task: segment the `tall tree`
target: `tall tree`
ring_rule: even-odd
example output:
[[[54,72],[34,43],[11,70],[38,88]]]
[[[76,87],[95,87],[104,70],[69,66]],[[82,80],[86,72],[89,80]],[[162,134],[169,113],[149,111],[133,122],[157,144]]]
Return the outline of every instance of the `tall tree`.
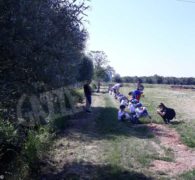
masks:
[[[107,56],[104,51],[91,51],[89,54],[89,55],[93,61],[94,67],[94,78],[98,80],[102,79],[102,80],[106,77],[107,77],[106,67],[109,61],[108,62]]]
[[[93,67],[93,63],[91,59],[89,57],[85,56],[83,57],[78,69],[79,69],[79,73],[78,77],[79,81],[91,80],[93,76],[94,69]]]
[[[19,97],[23,93],[34,93],[38,91],[37,86],[43,85],[44,88],[51,89],[74,83],[77,79],[78,75],[78,69],[85,46],[85,42],[87,37],[87,33],[83,25],[83,20],[85,12],[87,8],[85,1],[73,0],[16,0],[0,0],[0,64],[0,97],[1,101],[4,105],[11,104],[14,108],[15,106],[12,101]]]

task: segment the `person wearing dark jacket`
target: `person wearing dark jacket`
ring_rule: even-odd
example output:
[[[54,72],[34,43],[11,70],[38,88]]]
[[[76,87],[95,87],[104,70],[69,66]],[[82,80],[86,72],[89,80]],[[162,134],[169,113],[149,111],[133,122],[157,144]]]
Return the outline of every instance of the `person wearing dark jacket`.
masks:
[[[171,108],[166,107],[163,103],[160,103],[160,105],[158,107],[157,113],[161,116],[166,124],[169,124],[170,123],[170,119],[171,121],[176,115],[175,110]]]
[[[87,81],[86,85],[85,83],[83,87],[84,89],[84,94],[86,98],[86,106],[85,109],[86,107],[86,112],[91,112],[91,108],[92,98],[91,99],[92,91],[90,85],[91,81]]]

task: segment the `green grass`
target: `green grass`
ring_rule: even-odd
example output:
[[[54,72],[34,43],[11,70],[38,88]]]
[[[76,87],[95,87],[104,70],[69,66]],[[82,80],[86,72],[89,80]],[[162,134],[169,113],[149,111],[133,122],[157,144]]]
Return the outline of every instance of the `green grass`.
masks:
[[[181,138],[184,143],[188,146],[192,148],[195,148],[195,132],[194,134],[195,130],[195,124],[194,122],[190,124],[183,124],[176,128],[178,129],[178,130],[181,134]]]
[[[189,147],[195,148],[195,132],[194,134],[195,128],[194,118],[195,114],[195,109],[193,105],[195,101],[195,92],[193,91],[187,90],[183,90],[177,91],[170,88],[170,86],[166,85],[147,85],[147,84],[143,86],[145,86],[144,93],[144,97],[141,98],[141,103],[142,101],[143,105],[147,107],[149,113],[152,117],[152,122],[155,123],[164,123],[162,119],[156,112],[157,107],[160,102],[164,102],[167,106],[174,108],[177,114],[172,126],[169,127],[175,128],[180,135],[183,142],[185,144]],[[133,90],[135,88],[131,83],[131,85],[121,88],[121,92],[125,95],[127,95],[129,91]],[[144,119],[140,120],[144,123],[146,123],[151,122],[147,119],[142,118]]]
[[[181,175],[180,175],[179,179],[184,180],[194,180],[195,178],[195,170],[191,171],[184,173]]]
[[[117,115],[119,103],[115,100],[113,96],[105,95],[105,107],[96,121],[99,134],[104,140],[102,146],[104,154],[104,158],[105,162],[113,167],[124,169],[133,170],[141,170],[147,174],[149,174],[147,169],[151,162],[156,159],[167,161],[173,161],[172,156],[163,149],[165,155],[161,156],[158,151],[153,145],[155,143],[159,146],[157,141],[154,136],[150,131],[147,126],[143,125],[139,126],[134,125],[129,122],[119,122],[117,119]],[[115,172],[110,172],[113,173]]]
[[[142,118],[142,122],[145,123],[150,123],[151,121],[155,123],[163,123],[161,118],[157,115],[156,110],[159,103],[154,99],[152,99],[153,95],[148,93],[144,93],[144,97],[142,96],[140,101],[142,102],[145,107],[147,107],[147,109],[152,118],[152,120],[151,120],[147,118]],[[128,98],[128,92],[133,90],[135,88],[133,87],[125,87],[121,89],[121,93],[127,96]],[[151,91],[153,91],[152,89]]]
[[[71,151],[72,162],[68,163],[70,170],[67,179],[80,179],[83,174],[89,179],[146,179],[171,179],[167,172],[157,172],[150,170],[151,164],[154,160],[159,160],[169,162],[175,162],[174,152],[173,152],[172,148],[167,148],[161,144],[159,139],[157,139],[147,126],[150,121],[148,118],[141,118],[142,125],[134,125],[129,122],[120,122],[117,118],[117,114],[119,107],[119,103],[114,97],[107,94],[100,94],[94,96],[94,112],[98,112],[97,117],[95,113],[95,124],[93,121],[93,113],[88,116],[90,122],[83,125],[82,129],[76,129],[76,139],[72,138],[62,139],[64,143],[65,139],[69,145],[66,153],[65,151],[64,156],[69,156],[68,151]],[[189,116],[188,112],[182,111],[178,102],[191,101],[188,99],[183,99],[183,96],[179,96],[167,86],[147,85],[144,92],[145,96],[141,100],[143,104],[147,107],[154,123],[164,123],[162,119],[157,115],[156,110],[157,105],[161,102],[166,102],[168,105],[176,107],[177,115],[177,123],[168,127],[175,128],[182,136],[183,141],[191,147],[194,147],[194,143],[193,138],[195,140],[193,118]],[[193,179],[194,171],[175,177],[176,178]],[[131,90],[133,90],[133,85],[121,89],[122,94],[126,94]],[[60,119],[56,124],[60,123],[58,128],[63,127],[63,119]],[[72,137],[74,137],[74,131],[72,131]],[[63,153],[59,149],[58,153]],[[77,170],[81,169],[82,173]]]
[[[127,126],[124,125],[124,123],[118,121],[117,118],[118,109],[113,105],[109,97],[107,96],[105,96],[105,106],[106,106],[103,111],[102,109],[101,115],[97,118],[96,123],[97,123],[97,127],[101,134],[112,135],[121,135],[119,134],[127,135],[129,130]]]
[[[127,137],[134,136],[146,138],[152,138],[154,137],[152,133],[149,130],[147,126],[142,126],[138,128],[133,126],[130,122],[122,122],[118,121],[117,116],[118,110],[116,107],[120,105],[118,104],[117,104],[110,98],[114,98],[113,97],[105,96],[105,105],[106,107],[102,110],[101,115],[97,118],[96,123],[97,123],[97,127],[102,135],[103,133],[105,137],[107,134],[108,136],[115,135],[112,137],[121,136],[129,136]]]

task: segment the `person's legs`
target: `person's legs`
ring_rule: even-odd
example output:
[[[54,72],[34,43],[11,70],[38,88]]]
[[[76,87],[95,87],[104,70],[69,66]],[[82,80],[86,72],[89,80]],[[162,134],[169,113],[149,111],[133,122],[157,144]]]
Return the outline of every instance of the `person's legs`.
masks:
[[[167,119],[167,123],[170,124],[170,119]]]
[[[91,96],[86,96],[86,111],[91,111]]]
[[[115,88],[114,90],[114,96],[116,100],[117,98],[117,93]]]
[[[167,123],[168,125],[168,121],[164,116],[163,119],[166,125]]]
[[[125,121],[126,119],[126,115],[124,113],[121,117],[121,121]]]
[[[168,123],[166,118],[160,114],[158,113],[162,118],[165,124],[167,124]]]
[[[127,113],[125,113],[126,119],[129,120],[130,119],[130,115]]]
[[[130,119],[133,124],[137,124],[138,123],[138,119],[136,113],[134,112],[135,113],[130,113]]]

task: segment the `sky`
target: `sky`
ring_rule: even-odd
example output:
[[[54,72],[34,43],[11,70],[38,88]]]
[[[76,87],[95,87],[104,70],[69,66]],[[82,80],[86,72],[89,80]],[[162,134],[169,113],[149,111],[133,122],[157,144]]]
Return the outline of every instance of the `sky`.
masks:
[[[107,54],[110,65],[122,76],[151,76],[156,74],[161,76],[188,77],[195,77],[195,0],[188,1],[174,0],[92,0],[89,4],[91,8],[87,13],[87,19],[89,22],[86,26],[89,34],[89,38],[87,42],[87,50],[99,50],[103,51]]]

